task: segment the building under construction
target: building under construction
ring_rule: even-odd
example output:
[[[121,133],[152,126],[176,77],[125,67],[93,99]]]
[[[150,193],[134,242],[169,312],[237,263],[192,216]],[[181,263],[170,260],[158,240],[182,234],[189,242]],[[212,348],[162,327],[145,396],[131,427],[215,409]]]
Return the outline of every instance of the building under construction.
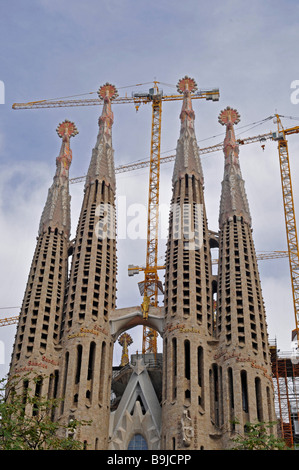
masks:
[[[52,418],[66,424],[73,419],[92,421],[90,426],[82,427],[77,436],[85,445],[86,449],[111,450],[141,449],[158,450],[218,450],[230,448],[232,438],[238,433],[243,434],[249,421],[275,422],[278,408],[280,413],[280,430],[273,424],[270,431],[275,434],[279,431],[292,447],[296,441],[298,421],[294,417],[298,410],[295,386],[291,397],[287,386],[281,383],[286,378],[296,385],[298,370],[282,360],[269,344],[265,311],[253,237],[251,217],[239,160],[239,144],[236,140],[234,128],[240,120],[240,113],[228,106],[219,114],[218,121],[227,130],[223,144],[224,166],[217,233],[209,229],[205,205],[204,180],[195,130],[195,115],[191,99],[202,98],[214,101],[219,95],[216,90],[199,93],[194,79],[185,77],[178,82],[178,96],[164,97],[156,87],[134,99],[152,103],[153,115],[149,191],[147,251],[145,268],[130,266],[130,274],[144,270],[144,281],[139,285],[143,300],[140,305],[117,309],[116,302],[117,263],[115,206],[116,186],[112,129],[114,118],[112,108],[118,97],[116,87],[107,83],[100,88],[99,97],[103,105],[98,134],[85,180],[81,211],[74,240],[70,236],[69,169],[73,158],[69,140],[78,133],[74,123],[66,120],[56,129],[63,142],[56,162],[56,172],[41,216],[36,246],[20,313],[10,369],[10,376],[32,373],[41,377],[34,393],[51,398],[61,398],[61,405]],[[172,195],[165,263],[159,267],[157,261],[157,215],[159,196],[161,102],[170,99],[181,99],[180,127],[172,179]],[[144,354],[135,354],[129,359],[128,349],[131,339],[127,331],[138,325],[143,325]],[[113,346],[118,341],[123,346],[121,366],[113,367]],[[219,248],[218,273],[213,275],[211,251],[215,247]],[[156,340],[159,333],[163,339],[163,353],[157,353]],[[163,292],[164,306],[157,306],[158,291]],[[165,269],[165,281],[163,286],[158,276],[159,269]],[[283,413],[286,407],[289,413],[288,420]]]
[[[275,403],[276,415],[278,420],[279,430],[279,434],[285,441],[288,447],[298,449],[299,447],[299,361],[293,353],[283,353],[278,350],[276,341],[271,341],[270,346],[271,358],[275,396]]]

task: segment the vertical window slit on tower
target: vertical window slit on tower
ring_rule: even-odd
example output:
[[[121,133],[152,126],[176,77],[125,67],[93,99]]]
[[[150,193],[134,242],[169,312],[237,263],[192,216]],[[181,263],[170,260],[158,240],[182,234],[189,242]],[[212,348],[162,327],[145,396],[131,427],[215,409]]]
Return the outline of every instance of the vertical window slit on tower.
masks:
[[[245,370],[241,371],[241,381],[242,399],[242,408],[245,413],[248,413],[249,409],[248,402],[248,397],[247,378],[247,374]]]
[[[174,338],[172,340],[172,368],[173,372],[172,377],[172,398],[174,399],[176,398],[177,382],[176,384],[177,378],[177,340],[178,339]]]
[[[77,348],[77,354],[76,371],[75,380],[75,384],[78,384],[80,380],[81,367],[82,357],[82,345],[78,345]]]
[[[185,340],[184,345],[185,363],[185,378],[189,380],[190,380],[190,342],[189,340]]]
[[[216,364],[212,364],[212,387],[213,391],[212,398],[212,407],[213,413],[212,411],[212,416],[216,425],[219,425],[219,385],[218,368]]]
[[[90,345],[89,356],[88,367],[87,376],[87,380],[91,380],[93,377],[94,362],[95,354],[95,343],[93,342],[92,341]]]
[[[260,422],[264,421],[263,420],[263,412],[262,399],[261,380],[259,377],[256,377],[255,380],[255,387],[256,399],[257,419]]]
[[[64,371],[63,382],[62,393],[62,397],[65,397],[66,391],[66,387],[68,374],[69,356],[69,352],[66,352],[65,356]],[[63,413],[64,409],[64,398],[61,403],[61,407],[60,412]]]
[[[234,431],[235,427],[234,420],[235,416],[234,411],[234,394],[233,375],[232,368],[228,368],[227,375],[228,373],[228,384],[229,404],[229,413],[230,421],[231,431]]]
[[[33,410],[32,412],[33,416],[37,416],[39,412],[38,400],[41,396],[42,392],[42,385],[43,381],[42,377],[38,377],[35,382],[35,398],[36,398],[35,402],[33,406]]]
[[[204,365],[203,352],[203,348],[199,346],[197,349],[197,356],[198,386],[200,387],[198,395],[198,404],[202,407],[204,407],[204,371],[203,369]]]
[[[105,376],[106,370],[105,372],[106,353],[106,343],[104,342],[102,343],[101,358],[100,376],[99,385],[99,401],[101,404],[104,396]]]

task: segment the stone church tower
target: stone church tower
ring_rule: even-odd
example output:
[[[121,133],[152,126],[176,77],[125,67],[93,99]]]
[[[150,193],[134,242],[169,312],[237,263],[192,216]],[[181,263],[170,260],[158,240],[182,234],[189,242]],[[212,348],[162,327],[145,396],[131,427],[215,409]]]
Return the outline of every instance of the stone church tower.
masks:
[[[60,343],[60,329],[63,312],[64,295],[67,284],[68,270],[68,255],[70,232],[70,206],[69,183],[69,170],[72,159],[72,152],[70,148],[70,137],[75,136],[78,132],[75,125],[67,119],[57,127],[57,134],[63,139],[59,155],[56,159],[56,171],[52,185],[49,190],[47,200],[41,217],[36,246],[25,292],[20,314],[10,368],[10,376],[16,374],[27,377],[29,372],[33,371],[39,376],[45,375],[45,379],[37,382],[34,393],[53,397],[57,386]],[[24,386],[29,386],[26,379]]]
[[[270,422],[275,421],[274,402],[270,354],[268,342],[267,327],[256,255],[252,234],[251,217],[239,161],[239,147],[236,142],[233,126],[239,122],[240,117],[237,111],[228,107],[219,114],[219,122],[227,128],[224,143],[224,154],[225,160],[219,216],[219,256],[217,302],[217,327],[216,336],[219,342],[218,350],[215,356],[214,382],[218,384],[218,400],[214,412],[214,418],[218,425],[225,425],[231,432],[235,430],[243,432],[247,422],[261,421]],[[228,434],[224,434],[223,439],[226,446]],[[240,424],[232,424],[235,417]]]
[[[114,153],[112,145],[112,134],[113,114],[111,108],[111,100],[117,95],[114,86],[107,84],[100,88],[99,94],[104,102],[102,114],[99,120],[99,130],[96,144],[93,150],[85,185],[83,201],[73,248],[72,263],[65,303],[65,311],[61,327],[61,339],[62,355],[60,367],[60,382],[59,395],[63,400],[59,419],[66,422],[74,417],[81,420],[93,420],[92,426],[82,428],[80,438],[94,449],[107,449],[110,411],[110,397],[113,351],[113,344],[109,330],[109,313],[115,307],[116,295],[116,259],[115,214],[115,186]]]
[[[86,449],[107,450],[147,449],[152,450],[208,450],[227,449],[236,431],[243,432],[247,421],[275,421],[274,400],[266,321],[252,232],[250,212],[239,162],[239,150],[233,130],[240,118],[238,112],[228,107],[220,113],[219,122],[227,128],[223,147],[225,159],[219,217],[219,231],[213,233],[208,227],[204,196],[204,181],[195,132],[195,114],[192,107],[192,94],[198,89],[193,79],[185,77],[178,82],[178,92],[182,94],[181,124],[172,179],[173,186],[165,264],[165,288],[164,305],[160,307],[149,306],[148,317],[144,318],[140,305],[116,309],[116,284],[117,270],[115,204],[116,187],[112,138],[113,115],[111,105],[117,94],[115,87],[107,82],[98,92],[103,104],[96,144],[92,152],[75,239],[70,242],[70,202],[68,174],[72,158],[69,139],[78,133],[73,123],[65,121],[56,129],[62,140],[61,150],[56,160],[57,168],[41,218],[37,242],[20,315],[12,357],[10,375],[24,376],[24,387],[28,387],[28,372],[40,376],[33,391],[37,395],[61,399],[61,404],[52,415],[53,419],[65,424],[74,419],[91,421],[91,425],[78,428],[76,438],[84,443]],[[138,324],[157,330],[163,339],[163,353],[128,356],[127,345],[130,336],[122,334]],[[113,366],[113,346],[120,337],[126,338],[122,364]],[[211,248],[219,247],[218,275],[212,273]],[[71,266],[69,271],[68,260],[71,256]]]
[[[177,146],[173,177],[173,190],[166,257],[165,288],[165,327],[163,351],[164,359],[164,389],[162,407],[162,446],[166,449],[190,448],[197,449],[198,445],[206,447],[209,437],[206,430],[210,428],[209,412],[210,406],[207,390],[209,381],[208,366],[211,361],[210,355],[211,345],[214,341],[213,296],[213,289],[209,232],[207,222],[204,199],[203,176],[194,127],[195,116],[192,107],[191,93],[196,90],[196,83],[190,79],[184,79],[179,82],[178,89],[184,95],[181,115],[181,130]]]

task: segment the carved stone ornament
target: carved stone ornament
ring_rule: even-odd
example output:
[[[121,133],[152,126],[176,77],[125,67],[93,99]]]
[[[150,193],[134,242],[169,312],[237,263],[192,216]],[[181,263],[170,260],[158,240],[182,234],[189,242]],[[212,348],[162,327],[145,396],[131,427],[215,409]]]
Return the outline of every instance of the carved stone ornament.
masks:
[[[219,113],[218,122],[223,125],[234,124],[238,124],[240,121],[240,116],[239,112],[235,109],[230,108],[232,107],[227,106],[228,107]]]
[[[64,136],[73,137],[79,133],[74,123],[66,119],[67,120],[65,120],[57,126],[56,131],[59,136],[59,137],[63,138]]]
[[[191,93],[196,91],[197,89],[197,85],[194,79],[187,76],[183,77],[185,78],[180,79],[177,85],[177,91],[182,94],[183,93],[186,91],[188,91]]]
[[[188,410],[184,410],[183,413],[181,420],[182,432],[182,437],[183,443],[185,447],[189,447],[191,444],[192,440],[194,436],[194,429],[192,424],[192,420],[190,416],[190,411]]]
[[[99,90],[98,91],[98,95],[100,99],[102,99],[109,98],[110,100],[118,97],[118,93],[116,87],[113,85],[107,82],[105,85],[101,86]]]

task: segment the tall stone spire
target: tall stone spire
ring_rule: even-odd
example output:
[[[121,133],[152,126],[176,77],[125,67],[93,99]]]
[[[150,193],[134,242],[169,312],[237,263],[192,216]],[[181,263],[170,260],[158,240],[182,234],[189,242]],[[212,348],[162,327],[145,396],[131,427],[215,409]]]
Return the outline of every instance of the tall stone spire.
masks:
[[[255,421],[272,422],[275,417],[271,364],[268,340],[266,317],[251,225],[251,221],[248,203],[241,174],[238,155],[238,146],[235,140],[233,125],[239,123],[240,117],[237,111],[228,107],[219,115],[219,122],[227,127],[224,143],[225,162],[219,220],[219,246],[217,286],[217,306],[216,335],[218,342],[218,350],[214,357],[217,365],[213,371],[212,379],[219,398],[213,414],[226,431],[223,435],[222,448],[228,448],[230,433],[243,432],[246,423]],[[221,376],[226,380],[225,387],[217,385]],[[232,424],[236,416],[239,423]]]
[[[110,334],[109,321],[111,310],[115,308],[116,296],[116,239],[114,227],[115,219],[115,180],[112,143],[112,131],[113,115],[111,109],[111,99],[118,95],[113,85],[107,84],[100,87],[99,94],[104,100],[102,114],[99,120],[99,131],[96,145],[93,150],[86,181],[84,195],[73,248],[72,264],[65,299],[64,317],[61,326],[61,342],[62,350],[61,377],[66,377],[66,381],[60,380],[58,394],[64,400],[60,419],[64,422],[68,422],[70,415],[84,419],[93,421],[90,429],[82,429],[80,440],[86,441],[91,449],[107,449],[108,442],[112,359],[113,351],[113,342]]]
[[[210,343],[213,339],[214,324],[213,315],[213,293],[210,243],[204,199],[203,179],[194,129],[194,112],[192,108],[190,93],[197,88],[193,79],[185,77],[178,83],[178,88],[184,95],[181,114],[181,129],[177,147],[176,161],[173,176],[172,209],[170,213],[165,268],[165,295],[164,299],[165,317],[165,325],[163,355],[163,363],[162,436],[161,441],[164,449],[199,449],[203,446],[208,448],[209,433],[205,432],[211,425],[209,417],[210,397],[206,390],[209,379],[208,374]]]
[[[12,358],[10,372],[10,376],[16,374],[25,375],[29,373],[41,374],[43,378],[36,386],[35,393],[52,398],[57,388],[59,353],[59,333],[62,316],[64,295],[67,283],[69,238],[70,232],[70,198],[68,188],[68,173],[72,158],[72,153],[70,147],[70,137],[78,133],[76,126],[71,122],[66,120],[57,127],[57,133],[62,139],[61,149],[56,161],[56,171],[52,185],[49,190],[47,199],[41,219],[36,245],[21,309]]]
[[[194,127],[195,114],[192,105],[191,93],[197,90],[196,81],[186,76],[178,82],[177,88],[178,92],[184,95],[182,108],[180,116],[181,123],[180,136],[177,143],[176,156],[173,175],[173,183],[187,174],[194,177],[202,182],[203,182],[203,177],[200,159],[199,156],[199,150],[197,145]]]
[[[62,140],[61,148],[59,155],[56,159],[56,172],[54,176],[52,186],[49,188],[47,200],[41,217],[39,229],[39,236],[50,227],[53,229],[57,228],[63,231],[68,235],[70,234],[70,206],[69,183],[69,170],[72,160],[72,151],[70,147],[70,138],[78,134],[75,124],[67,120],[59,124],[56,130],[57,133]]]
[[[241,172],[239,161],[239,147],[236,142],[233,124],[238,124],[240,120],[240,116],[238,112],[228,106],[226,109],[221,112],[218,119],[219,123],[226,126],[226,135],[224,141],[224,150],[225,160],[224,175],[222,185],[222,190],[220,206],[219,222],[220,228],[228,218],[235,216],[243,217],[244,221],[251,225],[251,219],[249,207]]]
[[[114,120],[114,116],[111,107],[111,101],[118,96],[116,89],[113,85],[107,83],[99,89],[98,94],[104,103],[102,113],[99,119],[99,130],[96,144],[92,152],[92,156],[86,179],[85,187],[93,183],[98,179],[105,181],[106,185],[111,185],[115,192],[115,179],[114,156],[114,151],[112,145],[112,127]]]

